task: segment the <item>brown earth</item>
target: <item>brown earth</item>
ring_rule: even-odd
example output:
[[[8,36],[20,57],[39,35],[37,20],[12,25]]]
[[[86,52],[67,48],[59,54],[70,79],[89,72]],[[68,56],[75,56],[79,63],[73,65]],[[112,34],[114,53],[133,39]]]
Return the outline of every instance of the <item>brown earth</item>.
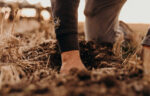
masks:
[[[146,79],[143,78],[143,69],[140,52],[136,51],[139,50],[128,46],[124,46],[129,42],[125,42],[122,44],[117,46],[122,50],[118,50],[119,55],[114,53],[113,46],[108,44],[102,44],[98,45],[92,42],[88,42],[84,41],[84,34],[81,26],[79,37],[80,45],[81,57],[85,65],[88,69],[88,71],[79,71],[75,69],[71,69],[69,76],[63,76],[59,74],[59,70],[61,63],[60,55],[56,40],[52,36],[47,39],[45,29],[40,28],[40,29],[37,28],[23,32],[15,32],[10,35],[1,34],[2,38],[1,39],[2,44],[0,44],[1,47],[0,50],[0,96],[150,96],[150,82]]]

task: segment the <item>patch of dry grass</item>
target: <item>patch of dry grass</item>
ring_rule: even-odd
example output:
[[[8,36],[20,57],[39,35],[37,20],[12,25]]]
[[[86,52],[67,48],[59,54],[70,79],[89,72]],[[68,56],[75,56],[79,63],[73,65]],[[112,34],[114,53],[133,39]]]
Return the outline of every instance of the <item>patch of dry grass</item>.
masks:
[[[3,30],[0,35],[0,90],[5,86],[9,84],[9,85],[13,85],[25,82],[27,83],[32,82],[33,82],[35,78],[39,83],[42,82],[42,84],[48,80],[52,81],[53,79],[57,77],[56,73],[53,69],[53,71],[47,66],[50,61],[49,60],[45,61],[44,60],[40,61],[41,57],[43,57],[43,55],[47,58],[48,57],[48,53],[42,53],[44,49],[40,49],[36,48],[40,51],[39,52],[38,54],[37,51],[28,52],[30,58],[31,55],[36,56],[31,59],[29,58],[22,59],[24,55],[23,53],[27,50],[33,49],[37,46],[44,42],[48,42],[54,37],[47,37],[47,35],[53,34],[54,29],[53,28],[53,24],[48,22],[44,22],[40,23],[36,21],[32,21],[25,20],[23,20],[19,22],[18,21],[12,22],[7,22],[7,20],[4,24],[5,28]],[[136,47],[138,48],[133,51],[135,52],[131,52],[132,51],[129,47],[128,51],[129,51],[125,59],[121,56],[124,54],[121,46],[123,41],[124,41],[123,36],[120,36],[120,38],[118,38],[117,42],[114,47],[114,53],[116,54],[116,58],[121,57],[122,60],[123,58],[123,62],[122,64],[127,71],[128,69],[130,73],[131,71],[135,72],[138,68],[142,70],[141,64],[141,59],[138,55],[140,49],[141,52],[141,46]],[[133,31],[132,35],[137,34],[138,34],[136,38],[131,38],[137,41],[136,39],[140,39],[141,41],[141,37],[143,37],[146,32],[147,28],[148,30],[148,25],[130,24],[129,25]],[[84,23],[79,23],[79,33],[83,33],[84,31]],[[35,89],[35,85],[31,84],[27,90],[31,89],[31,90]],[[24,23],[22,27],[18,27],[20,23],[21,22]],[[46,62],[46,63],[45,67],[43,67],[41,62]],[[10,32],[13,30],[4,30],[7,28],[12,29],[13,29],[14,32]],[[13,28],[11,28],[13,23],[15,23],[15,27],[14,25]],[[40,78],[42,78],[45,77],[45,79],[40,80]],[[35,24],[36,25],[29,25],[32,24],[30,23]],[[9,23],[11,25],[6,25]],[[140,45],[141,42],[138,42],[139,44]],[[33,29],[33,26],[34,26],[35,29]],[[50,26],[50,28],[48,27],[46,26]],[[63,82],[59,82],[60,84]],[[28,30],[25,29],[29,28]],[[3,26],[0,27],[3,28]],[[45,49],[45,50],[49,50],[47,49]],[[46,85],[44,85],[44,86],[48,86]],[[26,31],[21,31],[24,30]]]
[[[0,42],[0,91],[2,87],[8,84],[11,85],[13,85],[17,83],[22,82],[23,76],[27,75],[24,71],[23,69],[27,67],[30,69],[27,70],[30,70],[31,65],[29,64],[37,64],[38,67],[38,61],[37,63],[27,60],[22,60],[23,55],[23,51],[27,50],[44,42],[51,39],[50,32],[53,31],[53,24],[46,21],[41,22],[40,25],[42,26],[34,27],[37,29],[30,28],[35,25],[33,24],[37,25],[37,21],[31,20],[31,24],[28,23],[27,20],[22,20],[21,23],[17,20],[13,20],[13,22],[10,22],[3,19],[5,18],[2,18],[1,23]],[[22,23],[24,23],[22,27],[16,27],[22,25]],[[50,26],[50,28],[48,27],[45,26]],[[31,25],[32,24],[34,25]],[[8,30],[9,29],[11,30]],[[25,31],[22,31],[23,30]]]

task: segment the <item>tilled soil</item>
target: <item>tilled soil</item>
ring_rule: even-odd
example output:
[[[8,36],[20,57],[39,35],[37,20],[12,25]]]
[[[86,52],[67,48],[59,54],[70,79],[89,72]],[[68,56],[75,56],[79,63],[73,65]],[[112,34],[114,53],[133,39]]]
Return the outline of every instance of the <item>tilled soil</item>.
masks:
[[[57,42],[53,39],[26,50],[24,50],[22,56],[17,60],[12,62],[13,66],[10,64],[12,70],[17,70],[16,72],[14,71],[10,72],[18,78],[14,78],[14,80],[21,80],[13,84],[10,83],[11,79],[7,78],[8,82],[4,84],[0,84],[2,86],[0,89],[0,96],[150,96],[150,83],[148,80],[144,79],[143,72],[142,62],[140,58],[136,55],[127,54],[132,50],[125,48],[123,48],[125,54],[122,54],[122,56],[118,56],[114,54],[112,50],[113,46],[109,44],[96,44],[92,42],[88,42],[84,41],[84,35],[80,33],[80,44],[79,42],[80,48],[80,52],[82,60],[86,67],[87,67],[88,71],[79,71],[76,69],[72,69],[69,74],[70,75],[64,76],[58,73],[61,66],[61,60],[58,45],[57,47]],[[4,63],[1,67],[5,65],[5,56],[0,61]],[[1,69],[0,74],[2,75],[2,71]],[[6,69],[5,66],[3,69]],[[8,64],[11,62],[7,62]],[[5,80],[0,80],[3,81]]]
[[[90,42],[80,41],[81,55],[83,61],[85,65],[89,70],[87,71],[79,71],[75,69],[71,70],[69,75],[65,76],[61,76],[59,73],[59,69],[61,65],[61,61],[58,47],[56,46],[56,42],[52,40],[53,41],[43,43],[38,46],[37,46],[26,51],[24,51],[24,56],[20,59],[25,60],[26,60],[32,64],[24,65],[19,65],[24,71],[26,73],[24,78],[22,75],[22,81],[19,83],[14,85],[10,85],[8,84],[4,85],[0,93],[3,96],[150,96],[150,84],[147,80],[143,80],[143,72],[142,65],[138,62],[136,62],[138,66],[131,65],[124,63],[124,59],[121,59],[121,58],[114,55],[112,51],[112,46],[107,45],[105,44],[97,45],[92,42]]]

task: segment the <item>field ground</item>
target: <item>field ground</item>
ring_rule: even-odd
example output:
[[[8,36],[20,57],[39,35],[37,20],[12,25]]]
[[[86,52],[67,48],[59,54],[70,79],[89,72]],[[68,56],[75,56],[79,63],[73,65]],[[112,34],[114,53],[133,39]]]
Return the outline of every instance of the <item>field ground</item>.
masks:
[[[150,26],[150,24],[135,24],[129,23],[131,24],[128,24],[133,31],[137,32],[143,34],[141,33],[146,33],[148,29]]]
[[[105,44],[98,45],[92,42],[88,42],[84,41],[84,33],[83,23],[79,23],[79,39],[80,45],[81,57],[85,65],[90,71],[79,71],[75,69],[71,69],[69,76],[63,76],[59,74],[59,69],[61,65],[61,61],[60,56],[53,31],[53,24],[48,22],[43,22],[39,23],[33,20],[23,20],[19,22],[13,27],[12,23],[5,22],[3,27],[1,23],[0,46],[0,96],[150,96],[150,81],[143,76],[143,68],[141,58],[141,50],[136,49],[129,46],[124,46],[125,44],[118,45],[112,49],[112,46]],[[133,31],[132,35],[136,34],[140,35],[139,38],[145,34],[148,28],[149,24],[129,24],[129,25]]]

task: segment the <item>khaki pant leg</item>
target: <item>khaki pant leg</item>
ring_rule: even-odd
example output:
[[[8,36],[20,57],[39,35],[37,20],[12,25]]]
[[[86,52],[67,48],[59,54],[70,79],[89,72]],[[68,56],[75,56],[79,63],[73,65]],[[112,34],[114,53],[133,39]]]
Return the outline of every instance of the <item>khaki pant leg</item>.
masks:
[[[145,37],[142,43],[143,46],[150,46],[150,27],[149,29],[146,36]]]
[[[118,31],[117,31],[119,27],[118,16],[119,18],[120,11],[122,7],[126,1],[127,0],[86,0],[86,4],[85,8],[84,13],[86,17],[85,26],[85,32],[86,40],[89,41],[94,41],[98,43],[114,43],[115,41],[116,35]]]

